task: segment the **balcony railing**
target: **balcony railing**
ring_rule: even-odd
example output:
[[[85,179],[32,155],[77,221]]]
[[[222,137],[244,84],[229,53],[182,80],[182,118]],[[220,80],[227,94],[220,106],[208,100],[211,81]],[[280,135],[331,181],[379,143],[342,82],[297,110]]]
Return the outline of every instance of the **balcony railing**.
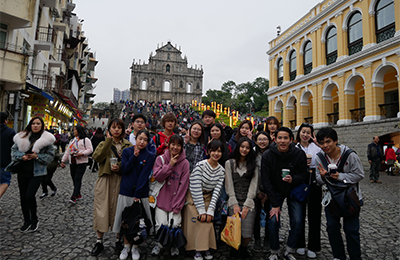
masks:
[[[329,125],[336,125],[339,118],[339,112],[333,112],[335,113],[331,113],[327,114],[328,118],[328,121]]]
[[[397,117],[397,113],[399,112],[399,102],[397,101],[395,102],[394,102],[383,104],[378,105],[380,108],[381,115],[383,119],[388,118],[393,118]]]
[[[48,42],[56,43],[56,34],[55,30],[52,29],[54,28],[42,27],[38,27],[36,31],[36,36],[35,40],[41,41]]]
[[[62,61],[63,59],[63,50],[59,48],[54,48],[53,52],[50,56],[50,59],[53,60],[58,61]]]
[[[393,23],[383,28],[378,31],[377,30],[376,37],[377,43],[379,43],[391,38],[393,38],[396,32],[395,25],[395,23]]]
[[[0,40],[0,49],[12,52],[19,54],[27,55],[29,56],[33,55],[33,51],[28,49],[27,48],[23,46],[19,46],[14,44],[12,44],[8,42],[1,42]]]
[[[351,114],[351,118],[352,122],[362,122],[364,117],[365,117],[365,108],[359,108],[355,109],[349,110]]]
[[[305,123],[313,124],[313,117],[307,117],[305,118],[304,119]]]
[[[295,119],[296,120],[291,120],[289,121],[290,125],[291,130],[292,129],[295,129],[297,120]]]
[[[290,72],[290,81],[296,80],[295,79],[297,75],[297,70],[293,70],[295,71]]]
[[[33,77],[33,81],[32,83],[37,87],[45,91],[47,91],[49,92],[53,90],[53,80],[46,70],[31,70],[31,73]]]
[[[350,43],[348,47],[349,49],[349,55],[351,55],[361,51],[363,47],[363,38],[361,38],[357,40],[352,43]]]

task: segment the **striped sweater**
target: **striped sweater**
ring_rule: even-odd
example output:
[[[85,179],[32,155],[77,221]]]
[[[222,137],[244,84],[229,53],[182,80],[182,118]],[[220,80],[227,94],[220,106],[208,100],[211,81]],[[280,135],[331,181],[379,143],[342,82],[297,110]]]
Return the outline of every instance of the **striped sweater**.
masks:
[[[199,214],[200,215],[205,213],[209,215],[214,216],[214,212],[218,198],[219,198],[221,189],[225,178],[224,169],[220,164],[215,168],[211,167],[207,160],[202,160],[196,164],[195,168],[190,177],[190,191],[196,208]],[[209,206],[206,212],[202,190],[212,191],[212,198]]]

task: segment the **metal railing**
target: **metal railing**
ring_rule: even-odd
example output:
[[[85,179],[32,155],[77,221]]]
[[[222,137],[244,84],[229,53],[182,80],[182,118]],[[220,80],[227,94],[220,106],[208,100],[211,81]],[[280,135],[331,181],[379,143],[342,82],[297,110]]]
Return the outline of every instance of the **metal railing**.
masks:
[[[291,130],[292,129],[295,129],[297,120],[295,119],[296,120],[291,120],[289,121],[290,125]]]
[[[50,56],[50,59],[56,61],[62,61],[63,59],[63,50],[59,48],[54,48],[53,52]]]
[[[304,119],[305,123],[313,124],[313,117],[307,117],[305,118]]]
[[[51,92],[49,91],[53,90],[53,79],[48,73],[48,71],[44,70],[31,70],[31,73],[33,77],[33,81],[32,83],[37,87],[45,91]]]
[[[377,105],[380,107],[380,112],[383,119],[388,118],[393,118],[397,117],[397,113],[399,112],[399,102],[397,101],[389,103],[381,104]]]
[[[24,46],[17,46],[19,45],[12,44],[8,42],[0,42],[0,49],[3,50],[13,52],[19,54],[21,54],[29,56],[33,55],[33,51],[28,49]]]
[[[349,110],[351,114],[351,118],[352,122],[362,122],[364,117],[365,117],[365,108],[359,108],[355,109]]]
[[[333,112],[335,113],[331,113],[327,114],[328,118],[328,121],[329,125],[336,125],[338,120],[339,120],[339,112]]]
[[[57,36],[55,31],[53,28],[45,27],[38,27],[36,31],[36,36],[35,40],[47,42],[51,42],[56,43],[56,38]]]

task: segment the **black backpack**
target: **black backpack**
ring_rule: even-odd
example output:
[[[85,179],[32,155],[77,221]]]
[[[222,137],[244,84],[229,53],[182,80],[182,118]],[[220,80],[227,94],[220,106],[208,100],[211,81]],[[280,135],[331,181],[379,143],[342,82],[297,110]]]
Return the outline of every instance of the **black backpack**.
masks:
[[[150,230],[151,224],[150,220],[148,219],[143,207],[142,203],[140,202],[135,202],[130,206],[125,207],[122,213],[122,219],[120,231],[120,237],[121,239],[124,235],[128,241],[132,244],[138,245],[142,243],[145,239]],[[140,220],[143,219],[145,226],[145,232],[143,232],[143,228],[140,225]]]

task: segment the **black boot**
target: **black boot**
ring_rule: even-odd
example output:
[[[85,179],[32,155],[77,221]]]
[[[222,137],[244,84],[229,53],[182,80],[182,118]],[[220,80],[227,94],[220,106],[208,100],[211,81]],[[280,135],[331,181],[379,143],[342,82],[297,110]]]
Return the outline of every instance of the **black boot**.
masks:
[[[247,249],[247,247],[241,246],[240,245],[239,252],[239,258],[242,259],[249,259],[250,257],[250,255]]]

